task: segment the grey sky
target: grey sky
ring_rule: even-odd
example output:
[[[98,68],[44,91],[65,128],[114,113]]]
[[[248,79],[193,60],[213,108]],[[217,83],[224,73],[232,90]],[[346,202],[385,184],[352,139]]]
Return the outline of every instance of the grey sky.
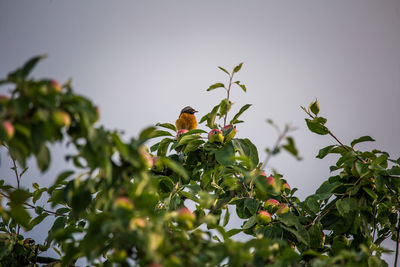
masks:
[[[254,104],[242,117],[246,123],[238,126],[238,136],[250,138],[257,146],[262,160],[265,146],[272,146],[276,138],[275,130],[264,122],[269,117],[280,125],[289,122],[300,129],[293,133],[304,161],[297,162],[286,154],[272,159],[270,164],[281,172],[293,187],[299,188],[298,195],[301,199],[315,191],[322,181],[330,176],[328,166],[336,161],[333,155],[323,160],[314,159],[318,149],[335,142],[327,136],[317,136],[306,129],[303,111],[298,107],[318,98],[321,106],[321,115],[328,118],[328,127],[345,143],[363,135],[375,137],[376,142],[359,146],[366,149],[376,148],[388,151],[393,158],[399,157],[400,73],[400,0],[275,1],[125,1],[76,0],[62,1],[50,0],[22,1],[0,0],[0,73],[2,77],[33,55],[47,53],[50,57],[39,65],[34,75],[52,77],[64,82],[71,77],[76,91],[94,100],[101,108],[101,122],[111,128],[124,129],[127,136],[134,136],[145,127],[158,122],[174,122],[182,107],[190,105],[200,111],[201,117],[224,97],[224,91],[205,92],[207,86],[218,81],[226,82],[224,74],[215,67],[222,66],[229,69],[242,61],[244,65],[238,77],[248,88],[247,95],[238,88],[232,89],[233,113],[246,103]],[[53,154],[58,158],[57,163],[38,183],[48,185],[61,168],[62,150],[60,146]],[[9,174],[7,161],[2,152],[1,178],[13,182]],[[37,178],[37,172],[32,169],[31,174]],[[7,91],[3,86],[0,93]]]

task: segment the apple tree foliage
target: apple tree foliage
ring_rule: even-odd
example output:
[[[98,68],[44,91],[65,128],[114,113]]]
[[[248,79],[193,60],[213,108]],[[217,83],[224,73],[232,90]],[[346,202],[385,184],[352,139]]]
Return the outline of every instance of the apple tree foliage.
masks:
[[[0,179],[0,266],[73,266],[77,260],[83,258],[92,266],[332,266],[387,266],[381,255],[390,252],[381,245],[383,241],[390,238],[396,242],[395,265],[397,261],[399,239],[400,179],[400,159],[392,159],[384,150],[360,151],[355,148],[359,142],[374,141],[370,136],[362,136],[345,146],[327,127],[325,118],[320,116],[318,100],[303,108],[307,115],[306,124],[312,133],[332,136],[336,143],[320,150],[316,158],[323,158],[329,154],[337,155],[337,163],[329,168],[332,174],[314,193],[302,201],[295,196],[296,188],[292,189],[282,175],[275,170],[267,176],[265,169],[270,157],[284,150],[300,159],[293,138],[287,135],[291,127],[285,127],[273,148],[267,150],[267,159],[261,163],[256,146],[249,139],[236,137],[236,125],[243,122],[240,117],[251,105],[243,105],[234,116],[228,116],[233,104],[230,99],[231,88],[247,90],[243,83],[235,79],[243,64],[236,66],[231,72],[219,67],[227,76],[228,83],[217,82],[206,90],[225,90],[228,95],[200,120],[199,129],[178,133],[172,123],[161,123],[143,130],[137,137],[129,139],[120,132],[98,125],[99,109],[88,99],[73,92],[70,81],[61,86],[57,81],[48,79],[35,80],[28,75],[43,57],[38,55],[0,81],[0,85],[11,89],[10,95],[0,95],[0,133],[1,149],[6,150],[13,165],[9,173],[2,173]],[[28,159],[35,159],[38,169],[43,173],[49,168],[51,161],[50,147],[56,143],[65,143],[74,149],[64,158],[73,164],[74,169],[62,171],[49,187],[40,187],[40,178],[30,186],[23,177],[29,175]],[[55,218],[44,243],[40,244],[29,237],[32,230],[48,216]],[[233,212],[244,222],[237,228],[227,227]],[[50,249],[57,251],[59,258],[44,257],[44,252]],[[4,181],[16,180],[16,187]],[[39,204],[41,198],[48,200],[46,205]]]

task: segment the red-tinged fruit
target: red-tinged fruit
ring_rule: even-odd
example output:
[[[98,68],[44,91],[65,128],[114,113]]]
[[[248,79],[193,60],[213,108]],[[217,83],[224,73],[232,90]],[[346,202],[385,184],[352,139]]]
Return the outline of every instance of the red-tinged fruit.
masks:
[[[287,189],[290,190],[291,189],[289,184],[288,183],[284,183],[282,186],[282,189],[283,191]]]
[[[224,134],[224,138],[225,142],[228,142],[234,138],[237,132],[236,127],[232,125],[227,125],[223,127],[224,131],[223,130]]]
[[[5,131],[8,138],[11,139],[14,135],[15,131],[14,127],[10,121],[3,121],[3,127]]]
[[[208,139],[210,143],[218,142],[221,143],[224,141],[224,138],[222,130],[218,129],[212,129],[208,134]]]
[[[69,127],[71,123],[71,119],[68,113],[62,110],[58,110],[53,113],[53,121],[56,125],[60,127],[65,127],[63,126]]]
[[[178,218],[179,220],[188,221],[192,221],[192,223],[195,219],[195,214],[190,211],[187,207],[183,207],[179,209],[178,210]]]
[[[289,212],[289,206],[286,204],[281,203],[278,207],[277,214],[280,215],[284,214],[288,212]]]
[[[57,92],[61,92],[62,91],[62,87],[60,83],[56,80],[51,80],[50,83],[52,89]]]
[[[275,178],[271,176],[269,177],[267,177],[266,180],[268,184],[268,185],[275,186],[276,182],[275,183]]]
[[[133,210],[134,205],[133,204],[129,198],[125,197],[119,197],[114,200],[114,207],[126,210]]]
[[[164,266],[156,262],[154,262],[146,266],[149,267],[162,267]]]
[[[190,130],[185,129],[181,129],[177,131],[176,138],[178,138],[183,134],[188,132]]]
[[[270,207],[268,206],[274,207],[278,206],[280,203],[280,202],[274,199],[269,199],[265,202],[264,206],[265,208]]]
[[[146,227],[147,223],[146,219],[142,218],[133,218],[132,220],[131,218],[130,224],[130,228],[133,229],[142,228],[142,229]]]
[[[140,145],[138,152],[139,150],[140,157],[143,163],[145,168],[148,169],[152,167],[153,165],[153,159],[148,150],[146,146],[142,145],[141,147]]]
[[[271,217],[270,213],[266,212],[268,211],[261,210],[259,211],[258,212],[257,217],[257,221],[260,223],[264,224],[272,222],[271,221]]]

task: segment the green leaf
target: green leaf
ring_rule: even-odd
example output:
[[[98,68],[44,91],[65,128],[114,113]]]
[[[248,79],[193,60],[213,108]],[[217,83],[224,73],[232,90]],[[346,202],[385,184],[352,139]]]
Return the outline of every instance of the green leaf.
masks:
[[[175,131],[176,131],[176,127],[172,124],[168,123],[157,123],[156,126],[157,126],[169,129]]]
[[[222,83],[215,83],[215,84],[208,86],[210,87],[206,90],[209,91],[219,88],[225,88],[225,85]]]
[[[341,183],[337,181],[332,183],[328,181],[324,181],[321,186],[316,190],[316,194],[321,194],[330,193],[335,189],[341,185]]]
[[[243,156],[243,155],[248,157],[253,165],[252,167],[253,167],[257,166],[259,161],[257,148],[255,146],[250,140],[246,138],[247,139],[233,139],[232,142],[233,146],[238,150],[239,154]]]
[[[174,136],[169,132],[167,131],[157,130],[153,132],[151,136],[149,136],[149,138],[153,138],[165,136]]]
[[[218,68],[227,74],[230,75],[230,74],[227,70],[222,67],[218,66]]]
[[[309,233],[305,229],[304,227],[300,227],[295,230],[295,229],[288,227],[286,227],[282,225],[281,227],[295,235],[298,241],[299,241],[306,245],[309,245],[310,239]]]
[[[391,169],[387,170],[387,173],[390,175],[400,175],[400,166],[393,166]]]
[[[363,136],[357,139],[354,139],[351,143],[351,147],[354,147],[354,145],[362,142],[372,141],[376,141],[371,137],[369,136]]]
[[[23,67],[16,70],[8,75],[8,80],[14,82],[18,83],[26,79],[31,72],[40,60],[41,60],[47,57],[47,55],[41,55],[34,57],[29,60],[25,63]]]
[[[357,203],[356,199],[352,198],[343,198],[345,199],[341,199],[336,202],[336,207],[340,215],[344,217],[348,214],[354,212],[356,208],[357,204]]]
[[[10,203],[10,207],[11,207],[10,211],[12,219],[17,223],[21,224],[24,228],[29,229],[30,227],[29,222],[31,217],[30,216],[30,215],[24,207],[24,206],[12,203]]]
[[[251,106],[251,104],[247,104],[243,106],[239,111],[233,118],[230,122],[230,124],[237,124],[238,122],[238,120],[239,116]]]
[[[295,159],[301,160],[301,157],[298,156],[298,149],[297,149],[293,138],[291,137],[286,137],[287,143],[281,147],[287,151],[287,152],[295,157],[297,158]]]
[[[236,84],[240,87],[241,87],[241,88],[245,93],[247,90],[247,89],[245,85],[240,83],[240,81],[233,82]]]
[[[268,191],[268,187],[270,187],[266,180],[266,177],[262,175],[260,175],[256,177],[255,181],[257,188],[261,190],[263,193],[267,193]]]
[[[217,106],[215,106],[209,114],[209,116],[207,120],[207,126],[212,129],[216,128],[215,120],[219,106],[218,104]]]
[[[220,102],[219,107],[220,105],[219,111],[220,109],[219,116],[220,118],[224,116],[224,115],[228,113],[231,108],[232,104],[232,102],[227,99],[224,99]]]
[[[34,218],[30,223],[30,227],[32,228],[42,222],[49,214],[47,213],[41,213],[41,214]]]
[[[319,112],[320,109],[319,104],[317,98],[316,101],[311,103],[309,106],[309,108],[313,114],[314,113],[317,116]]]
[[[316,158],[322,159],[328,154],[329,154],[336,145],[330,145],[325,147],[321,149],[320,148],[318,155],[317,154]]]
[[[248,229],[254,226],[256,223],[257,222],[256,215],[253,215],[253,216],[249,218],[249,220],[245,222],[242,228],[243,229]]]
[[[298,217],[296,216],[292,213],[287,213],[280,215],[277,219],[286,225],[289,226],[295,226],[300,224],[299,221]]]
[[[315,120],[305,119],[306,121],[307,127],[308,125],[309,130],[317,134],[321,135],[325,135],[329,133],[329,132],[328,128],[321,124]]]
[[[258,209],[259,203],[256,199],[250,198],[246,198],[244,201],[244,208],[247,209],[250,214],[256,214],[256,213]]]
[[[225,227],[228,223],[230,218],[230,214],[229,209],[230,208],[226,207],[225,212],[226,210],[223,222],[223,227]]]
[[[160,158],[160,159],[162,162],[164,164],[174,172],[181,176],[185,179],[188,179],[189,177],[185,169],[178,163],[168,158],[164,157]]]
[[[163,138],[165,139],[161,140],[158,146],[157,151],[157,155],[160,156],[165,156],[168,150],[170,143],[174,142],[174,140],[170,138]]]
[[[17,205],[22,205],[31,195],[28,191],[20,189],[18,189],[14,191],[9,195],[11,203]]]
[[[50,160],[51,156],[50,157],[50,152],[47,146],[43,144],[40,148],[40,149],[37,155],[36,156],[38,166],[41,172],[43,172],[48,169],[48,168],[50,164]]]
[[[233,164],[234,164],[234,159],[235,153],[234,148],[231,142],[230,142],[228,143],[227,143],[221,148],[216,151],[215,154],[217,162],[221,164],[223,166],[229,166]]]
[[[318,196],[312,195],[308,197],[307,197],[305,201],[306,206],[315,214],[320,210],[320,205],[318,201],[319,200]]]
[[[376,199],[374,200],[378,199],[378,195],[369,188],[365,187],[362,187],[363,190],[370,196],[374,199]]]
[[[234,73],[238,73],[236,72],[240,71],[241,67],[242,67],[243,63],[240,63],[240,64],[234,67],[233,72]]]
[[[190,142],[186,145],[186,146],[184,150],[185,155],[186,154],[192,151],[194,151],[198,149],[199,147],[200,146],[206,142],[202,140],[195,140]]]
[[[146,140],[152,138],[156,131],[156,127],[152,126],[150,127],[149,127],[141,131],[141,133],[139,135],[139,139],[144,140]]]
[[[232,229],[226,232],[229,237],[233,236],[243,231],[241,230],[243,229]]]

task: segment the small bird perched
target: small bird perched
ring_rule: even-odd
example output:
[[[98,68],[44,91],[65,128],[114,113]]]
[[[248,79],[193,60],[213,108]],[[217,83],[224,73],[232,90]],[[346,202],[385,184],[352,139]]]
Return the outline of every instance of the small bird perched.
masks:
[[[176,126],[177,130],[185,129],[189,130],[196,129],[197,127],[197,121],[195,116],[194,113],[199,112],[189,106],[187,106],[182,109],[179,117],[176,121]]]

